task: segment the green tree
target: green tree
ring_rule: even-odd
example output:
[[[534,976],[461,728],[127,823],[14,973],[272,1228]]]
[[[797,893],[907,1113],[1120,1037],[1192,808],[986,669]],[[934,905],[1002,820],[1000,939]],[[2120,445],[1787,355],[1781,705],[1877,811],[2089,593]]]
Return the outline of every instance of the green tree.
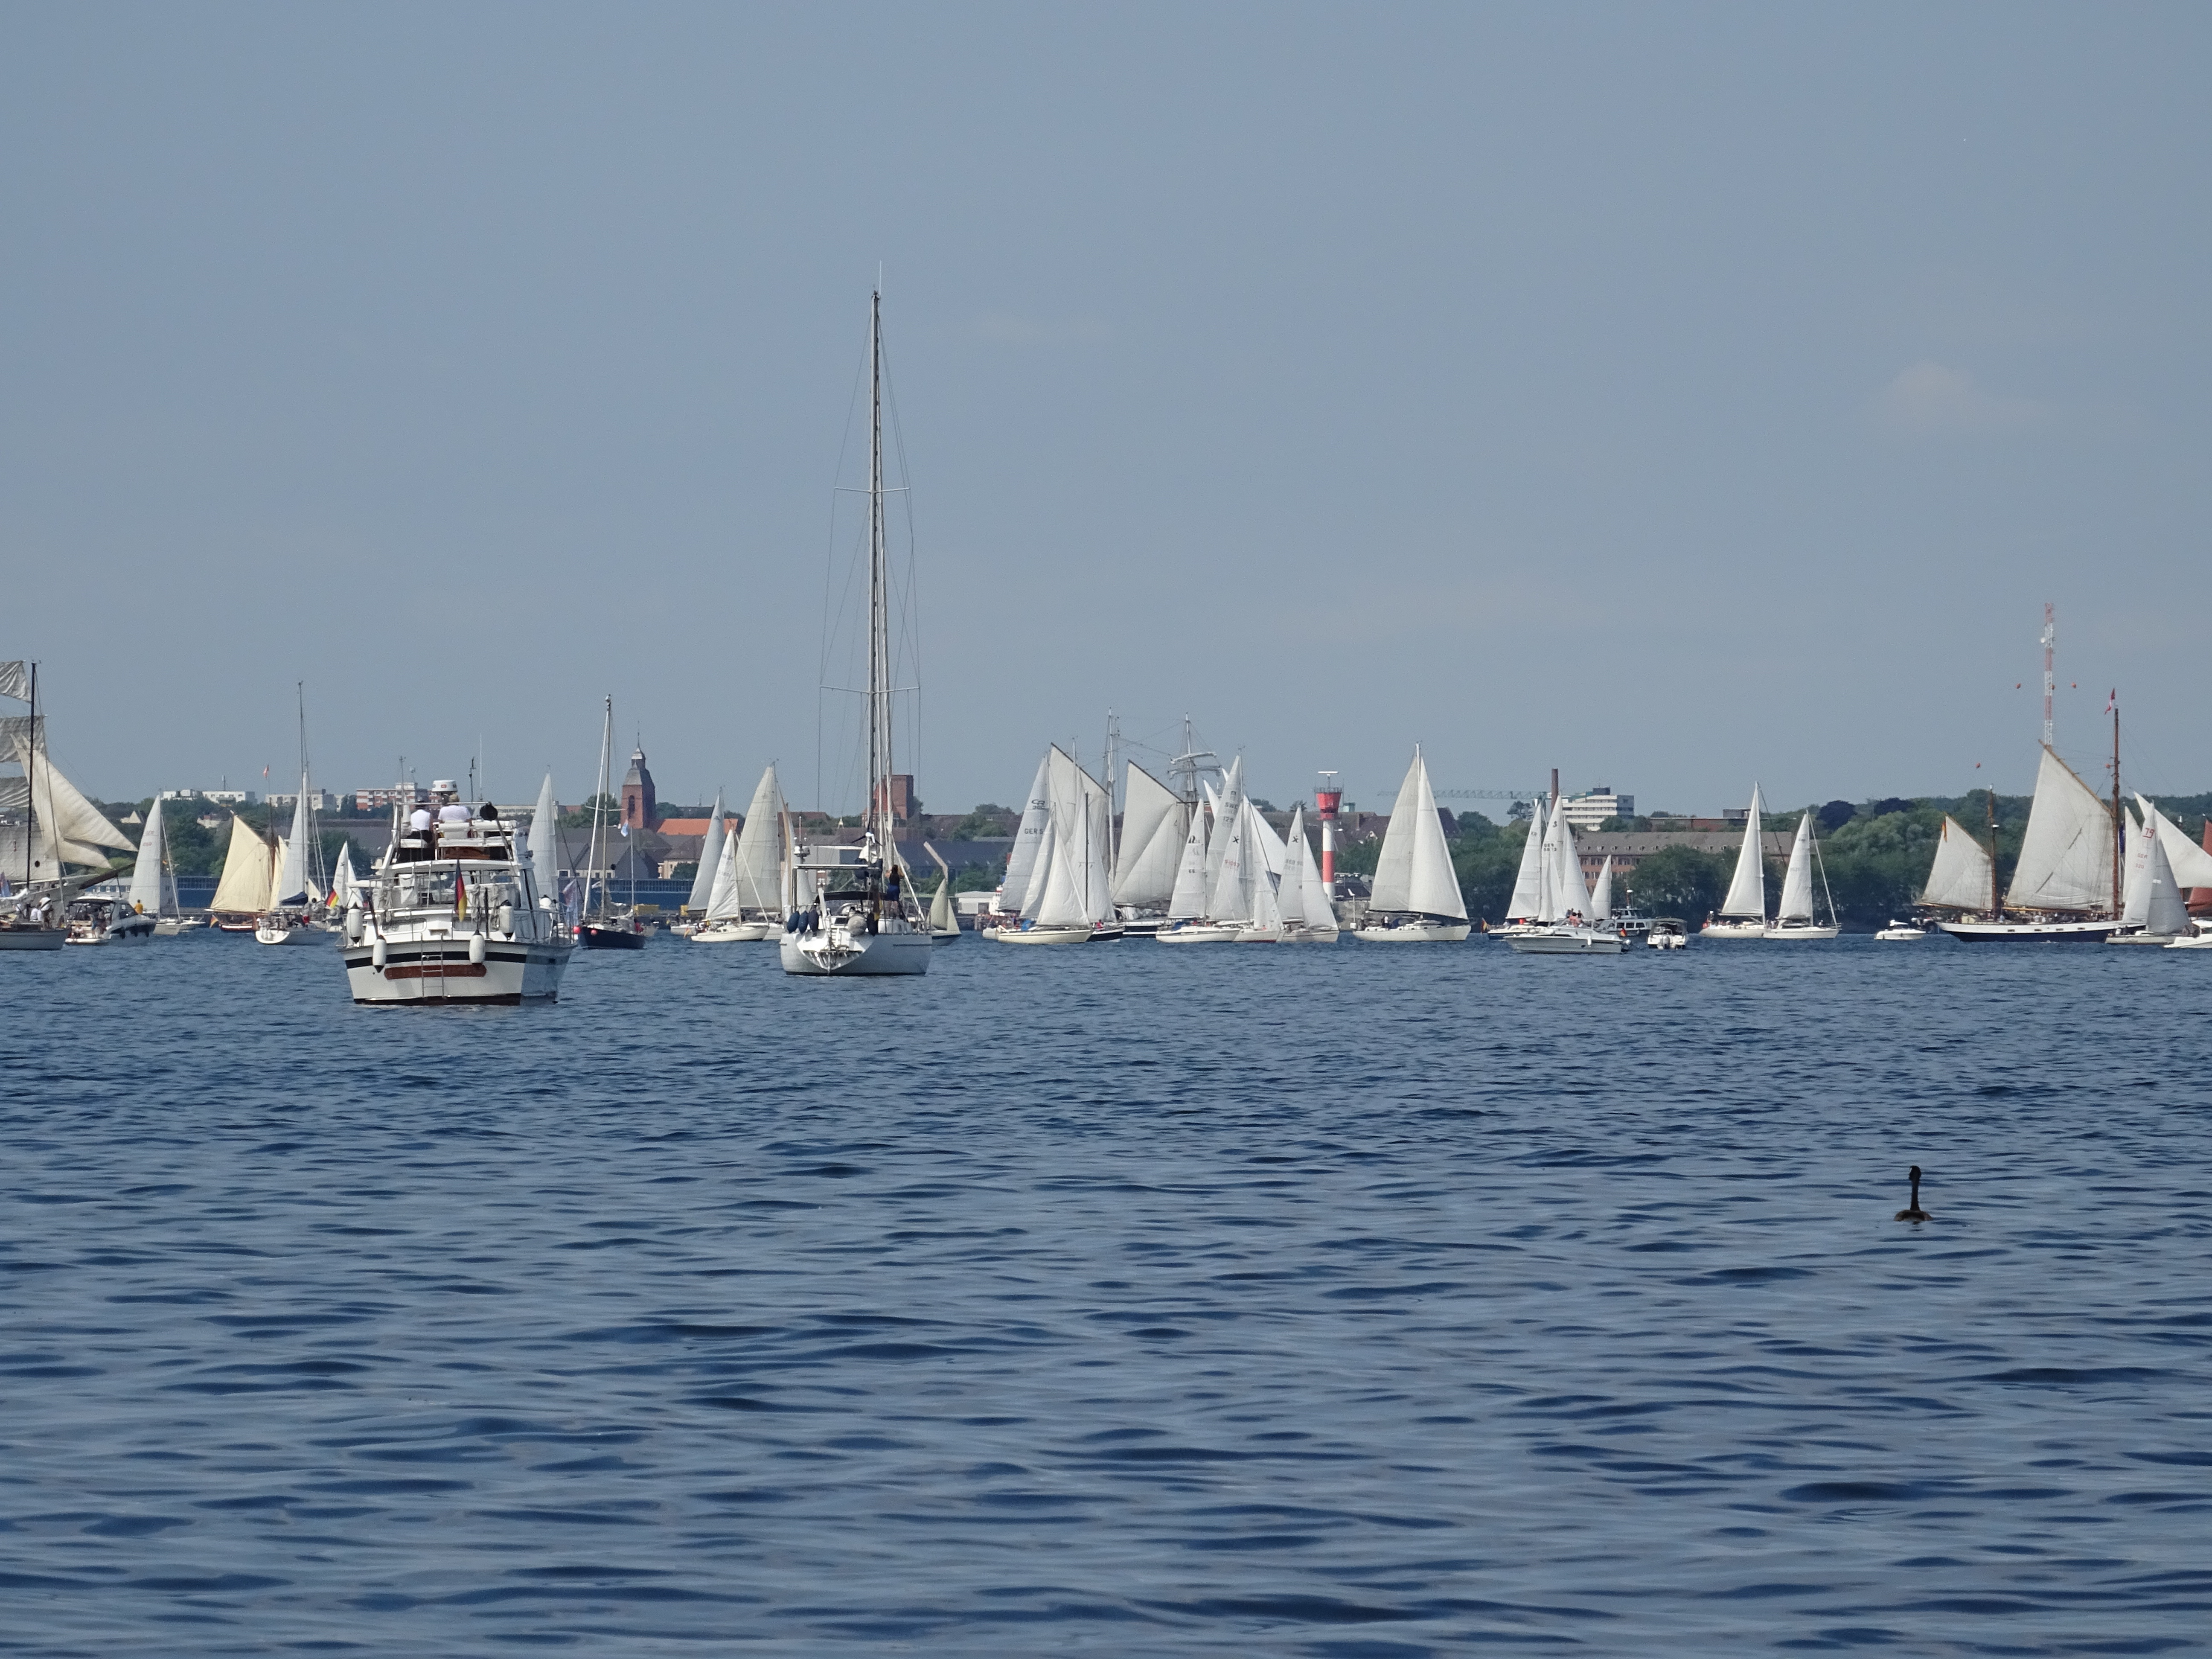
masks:
[[[1674,845],[1641,859],[1623,884],[1638,907],[1653,915],[1679,917],[1695,924],[1717,909],[1724,895],[1732,871],[1731,860],[1683,845]]]

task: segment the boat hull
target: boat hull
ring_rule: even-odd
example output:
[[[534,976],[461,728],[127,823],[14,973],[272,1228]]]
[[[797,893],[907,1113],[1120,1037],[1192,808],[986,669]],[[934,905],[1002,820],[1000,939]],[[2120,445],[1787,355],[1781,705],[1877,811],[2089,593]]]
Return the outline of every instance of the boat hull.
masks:
[[[1541,955],[1620,955],[1625,944],[1619,935],[1587,929],[1537,930],[1518,933],[1507,941],[1514,953]]]
[[[586,923],[580,925],[577,930],[578,943],[582,948],[594,950],[642,950],[647,936],[627,925],[606,926]]]
[[[1762,921],[1717,921],[1706,923],[1699,931],[1699,938],[1723,941],[1735,940],[1765,940],[1769,935],[1768,925]]]
[[[874,976],[926,974],[933,948],[927,933],[920,931],[884,931],[870,934],[835,925],[827,930],[785,933],[780,945],[781,963],[785,973],[802,976]]]
[[[781,930],[778,924],[769,921],[756,921],[739,922],[720,922],[700,927],[689,935],[691,943],[707,944],[766,942],[777,936]]]
[[[1466,922],[1425,922],[1391,927],[1361,927],[1356,931],[1354,937],[1364,943],[1395,944],[1462,942],[1469,939],[1473,924]]]
[[[266,945],[307,945],[330,943],[337,938],[336,933],[329,930],[293,925],[289,927],[264,927],[257,928],[254,936],[258,943]]]
[[[1839,936],[1840,927],[1834,926],[1795,925],[1775,924],[1766,931],[1765,937],[1769,941],[1813,941],[1832,940]]]
[[[156,918],[143,915],[132,916],[96,932],[82,934],[70,933],[67,942],[71,945],[90,946],[149,944],[155,937]]]
[[[1962,921],[1939,922],[1941,931],[1964,943],[2099,943],[2111,937],[2119,927],[2118,921],[2045,922]]]
[[[1155,942],[1174,945],[1194,945],[1234,943],[1239,930],[1231,927],[1193,924],[1162,930],[1154,934]]]
[[[43,951],[61,949],[68,935],[62,928],[27,927],[0,927],[0,951]]]
[[[467,1005],[513,1006],[526,1002],[553,1000],[574,947],[559,942],[526,944],[489,943],[483,963],[470,963],[467,939],[457,937],[449,943],[390,944],[385,966],[375,966],[372,945],[348,945],[343,952],[349,985],[354,1001],[363,1005],[420,1006]]]
[[[1874,937],[1879,942],[1911,942],[1923,939],[1926,935],[1924,930],[1907,927],[1892,927],[1877,931]]]
[[[1286,944],[1313,944],[1333,945],[1338,943],[1340,937],[1340,930],[1333,927],[1324,929],[1310,929],[1301,927],[1291,928],[1285,932],[1279,942]]]
[[[1032,927],[1026,929],[1002,928],[993,936],[997,943],[1007,945],[1048,945],[1086,944],[1091,941],[1092,931],[1087,925],[1055,927]]]
[[[1285,934],[1280,926],[1261,926],[1240,928],[1237,931],[1235,943],[1282,943]]]

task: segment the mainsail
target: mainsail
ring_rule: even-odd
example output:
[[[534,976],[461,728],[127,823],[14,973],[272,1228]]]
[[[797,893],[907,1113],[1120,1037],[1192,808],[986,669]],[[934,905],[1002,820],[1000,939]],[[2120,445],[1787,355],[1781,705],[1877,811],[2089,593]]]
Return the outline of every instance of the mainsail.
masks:
[[[542,908],[558,908],[559,901],[559,875],[560,842],[553,781],[550,769],[544,780],[527,836],[527,848],[533,870],[533,878]]]
[[[2146,914],[2143,924],[2145,933],[2156,936],[2171,937],[2191,933],[2185,899],[2166,854],[2164,841],[2154,837],[2150,840],[2148,862],[2144,884],[2146,890]]]
[[[1604,860],[1596,884],[1592,891],[1588,920],[1594,924],[1611,921],[1613,866],[1612,855],[1608,854]]]
[[[1211,895],[1218,883],[1228,846],[1227,831],[1238,821],[1244,796],[1243,757],[1237,757],[1224,778],[1221,796],[1213,802],[1213,832],[1209,841],[1206,866],[1206,891]]]
[[[1203,806],[1192,809],[1166,913],[1170,920],[1192,920],[1204,915],[1206,893],[1206,875],[1208,851],[1208,819]]]
[[[1127,768],[1127,790],[1119,860],[1111,892],[1114,904],[1139,909],[1166,904],[1172,895],[1185,837],[1185,803],[1144,769],[1133,763]]]
[[[763,915],[781,915],[782,902],[780,878],[782,852],[781,822],[784,807],[775,767],[771,763],[759,781],[728,860],[731,865],[733,902],[745,911]]]
[[[276,859],[270,843],[238,816],[234,813],[232,833],[223,871],[210,908],[219,915],[258,915],[268,911]]]
[[[1794,840],[1776,916],[1777,921],[1810,922],[1814,916],[1812,877],[1810,811],[1804,813]]]
[[[2212,852],[2192,842],[2148,799],[2138,793],[2136,798],[2144,812],[2146,826],[2154,826],[2157,841],[2164,848],[2176,881],[2185,888],[2212,886]]]
[[[1748,811],[1744,837],[1730,886],[1720,912],[1723,917],[1765,921],[1766,915],[1762,845],[1763,809],[1759,789],[1755,784]]]
[[[708,821],[693,883],[685,907],[690,914],[702,914],[710,899],[726,836],[724,797],[719,787]]]
[[[161,801],[157,797],[149,809],[129,889],[129,899],[135,911],[157,916],[173,916],[178,914],[173,877],[167,868],[167,854]]]
[[[2113,825],[2109,809],[2048,745],[2044,745],[2035,793],[2018,863],[2005,902],[2009,909],[2079,912],[2107,908],[2112,902],[2114,870]]]
[[[102,848],[131,850],[132,845],[54,765],[46,745],[46,715],[0,718],[0,734],[4,734],[13,757],[27,775],[28,803],[35,830],[33,843],[42,878],[60,876],[60,862],[99,867],[109,862]]]
[[[1925,889],[1917,902],[1928,907],[1976,911],[1990,909],[1994,890],[1989,852],[1955,820],[1947,814],[1941,825],[1939,842]]]
[[[1554,808],[1544,842],[1545,863],[1540,920],[1547,924],[1563,921],[1572,914],[1589,919],[1591,902],[1582,872],[1573,826],[1563,811]]]
[[[311,832],[307,780],[303,773],[290,834],[280,846],[276,875],[271,883],[270,906],[300,903],[308,897],[309,877],[308,845]]]

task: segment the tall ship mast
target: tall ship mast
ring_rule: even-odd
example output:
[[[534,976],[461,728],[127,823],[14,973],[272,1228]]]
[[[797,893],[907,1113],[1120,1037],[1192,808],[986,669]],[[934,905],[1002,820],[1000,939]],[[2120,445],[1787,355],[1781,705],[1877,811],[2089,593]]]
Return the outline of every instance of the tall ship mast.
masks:
[[[933,944],[896,846],[890,796],[893,734],[883,449],[883,361],[879,292],[872,293],[870,320],[871,437],[868,495],[868,678],[865,697],[867,774],[860,844],[800,844],[793,856],[797,908],[787,920],[779,953],[784,972],[802,976],[909,975],[927,973]]]

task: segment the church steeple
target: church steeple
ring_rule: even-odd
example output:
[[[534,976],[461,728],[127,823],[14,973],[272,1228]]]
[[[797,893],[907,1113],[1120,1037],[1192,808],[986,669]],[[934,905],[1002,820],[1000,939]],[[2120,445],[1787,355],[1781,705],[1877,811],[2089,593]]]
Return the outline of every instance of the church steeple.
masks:
[[[655,786],[641,745],[633,750],[630,767],[623,780],[621,794],[621,822],[635,829],[652,827],[659,817]]]

